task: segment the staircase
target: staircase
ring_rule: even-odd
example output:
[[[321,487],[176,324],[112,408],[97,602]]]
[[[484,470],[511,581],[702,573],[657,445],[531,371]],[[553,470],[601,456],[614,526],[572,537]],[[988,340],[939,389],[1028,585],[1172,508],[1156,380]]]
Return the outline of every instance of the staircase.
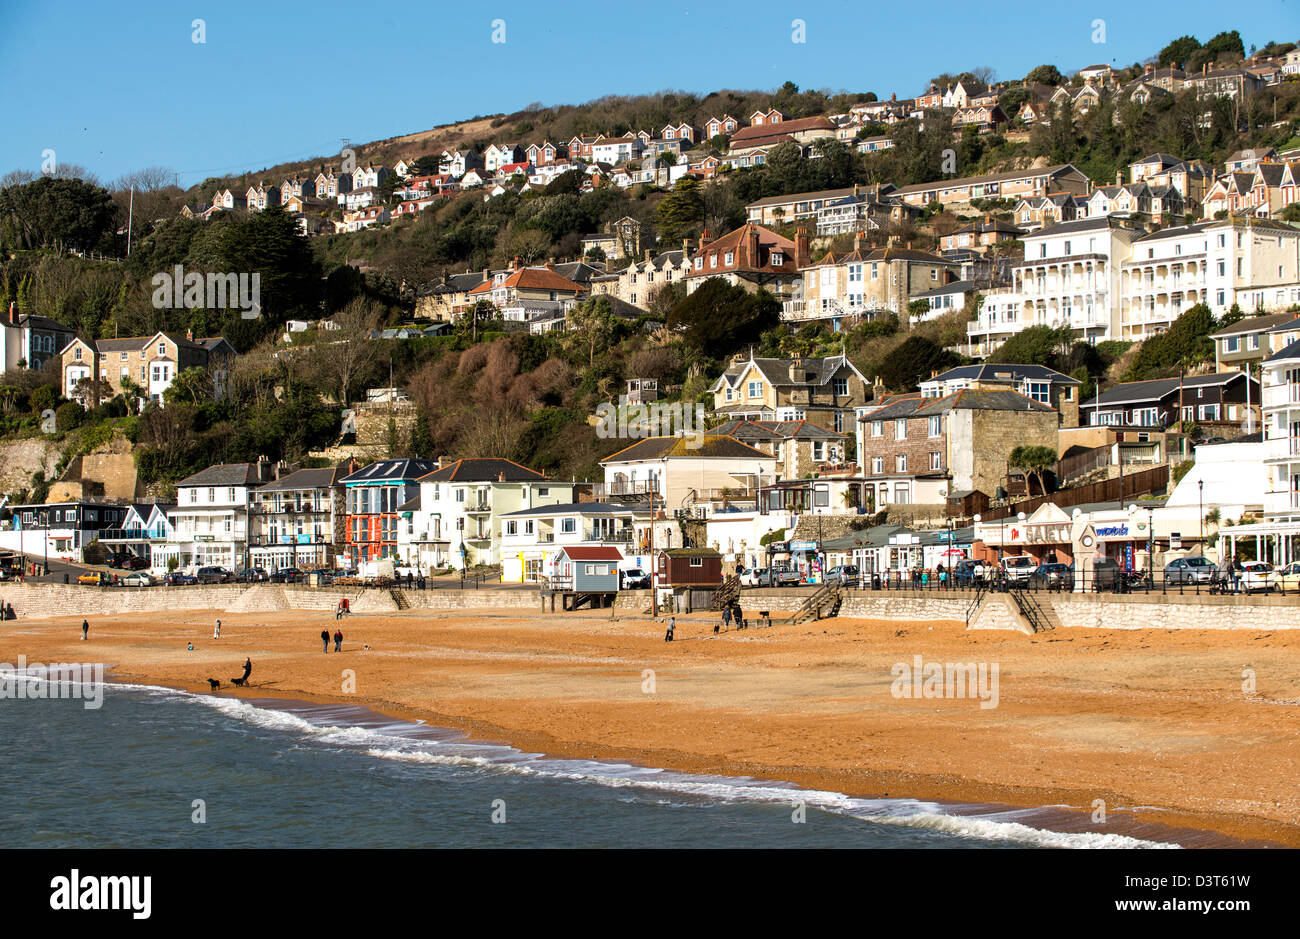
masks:
[[[407,610],[411,609],[411,604],[404,590],[396,589],[391,589],[390,594],[398,610]]]
[[[842,587],[838,584],[825,584],[815,593],[804,601],[794,614],[785,621],[785,625],[798,625],[806,621],[834,616],[838,612],[842,599]]]
[[[1033,596],[1021,589],[1011,589],[1010,594],[1019,611],[1032,628],[1034,633],[1039,633],[1056,627],[1046,612]]]
[[[977,613],[987,593],[987,586],[982,582],[976,585],[974,595],[965,612],[965,618],[966,628],[969,629],[972,620]]]
[[[738,600],[740,592],[740,582],[739,577],[734,575],[725,579],[723,583],[714,593],[710,608],[714,611],[720,611],[732,605]]]

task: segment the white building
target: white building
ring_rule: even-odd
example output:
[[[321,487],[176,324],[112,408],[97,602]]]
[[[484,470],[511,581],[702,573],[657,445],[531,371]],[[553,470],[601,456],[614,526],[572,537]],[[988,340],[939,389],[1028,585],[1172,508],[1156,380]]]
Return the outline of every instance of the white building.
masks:
[[[624,494],[653,493],[658,507],[666,509],[670,515],[677,511],[687,512],[697,504],[715,501],[726,490],[736,492],[739,499],[756,488],[760,479],[772,479],[775,473],[776,458],[763,451],[728,436],[701,434],[697,436],[662,436],[643,439],[603,459],[606,491],[614,497]]]
[[[175,555],[181,568],[220,566],[232,571],[246,567],[249,527],[249,504],[251,491],[272,479],[272,464],[265,460],[254,463],[217,464],[177,482],[177,506],[168,513],[174,530]]]
[[[1142,233],[1137,224],[1112,216],[1061,223],[1024,236],[1024,260],[1012,267],[1012,286],[986,291],[977,321],[968,324],[968,345],[972,355],[986,355],[1019,331],[1034,325],[1069,326],[1076,336],[1092,343],[1119,337],[1120,266],[1131,256],[1131,245]]]
[[[506,583],[537,583],[553,575],[558,554],[564,547],[611,545],[618,547],[624,555],[623,568],[650,570],[651,518],[650,508],[604,502],[585,502],[544,505],[503,514],[499,520],[501,579]],[[681,536],[675,520],[667,519],[654,523],[654,548],[681,547]]]
[[[1300,231],[1283,223],[1247,217],[1238,217],[1166,229],[1141,237],[1132,244],[1132,256],[1121,264],[1120,299],[1121,339],[1140,339],[1167,328],[1187,307],[1205,302],[1216,317],[1222,316],[1235,303],[1248,313],[1261,309],[1280,309],[1300,299]]]
[[[501,563],[501,516],[514,512],[573,500],[573,484],[554,481],[535,471],[505,459],[477,458],[454,461],[418,479],[419,495],[398,510],[404,519],[398,530],[398,552],[407,564],[422,569]]]

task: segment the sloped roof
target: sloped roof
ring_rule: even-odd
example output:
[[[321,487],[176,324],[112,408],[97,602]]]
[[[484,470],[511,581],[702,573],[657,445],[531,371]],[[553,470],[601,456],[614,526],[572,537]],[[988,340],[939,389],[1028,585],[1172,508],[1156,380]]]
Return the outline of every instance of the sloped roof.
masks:
[[[690,436],[669,436],[645,438],[600,460],[601,464],[617,463],[641,460],[662,459],[673,457],[714,458],[721,459],[732,458],[775,459],[770,455],[728,435],[706,434],[696,447],[690,446],[697,438]]]
[[[176,486],[224,486],[257,484],[261,482],[256,463],[233,463],[210,466],[178,482]]]
[[[1049,380],[1054,383],[1076,385],[1081,384],[1078,380],[1045,366],[1034,364],[998,364],[980,363],[952,368],[926,381],[941,382],[964,378],[977,380],[986,378],[993,379],[1008,377],[1014,380],[1028,379],[1033,380]]]
[[[918,394],[905,396],[868,415],[868,420],[887,420],[938,415],[954,410],[984,410],[1054,412],[1054,408],[1012,390],[985,390],[963,389],[942,397],[923,397]]]
[[[512,272],[499,286],[520,289],[530,289],[553,290],[577,294],[584,292],[588,289],[553,270],[545,267],[525,267]],[[467,292],[471,294],[486,293],[495,288],[491,281],[482,283]]]
[[[510,482],[543,481],[547,479],[545,475],[507,459],[495,458],[468,458],[455,461],[419,478],[419,482],[483,482],[506,481]]]
[[[369,464],[337,481],[346,484],[356,484],[394,482],[417,479],[429,473],[438,466],[435,460],[415,458],[381,460]]]
[[[336,467],[299,469],[278,479],[259,487],[257,491],[265,492],[328,488],[333,485],[340,470]]]
[[[845,435],[822,428],[805,420],[775,421],[731,420],[711,429],[713,433],[734,437],[739,440],[775,440],[794,439],[842,440]]]
[[[1215,338],[1260,331],[1282,331],[1293,323],[1300,323],[1300,319],[1295,312],[1284,312],[1272,314],[1248,316],[1218,331],[1211,334],[1211,338]]]
[[[747,142],[780,134],[786,135],[809,130],[822,130],[835,131],[835,124],[824,116],[810,117],[784,120],[770,124],[752,125],[740,128],[732,134],[730,139],[732,148],[753,145]]]
[[[1158,400],[1177,390],[1181,381],[1177,377],[1124,383],[1105,389],[1098,395],[1080,404],[1081,410],[1091,406],[1139,403]],[[1245,376],[1245,372],[1232,371],[1220,373],[1182,377],[1181,384],[1185,388],[1208,387],[1225,385]]]
[[[623,557],[618,548],[613,546],[565,546],[560,552],[573,561],[621,561]]]
[[[751,363],[774,385],[807,384],[803,382],[791,382],[789,372],[796,360],[788,358],[755,357],[730,364],[712,387],[717,388],[722,381],[734,387]],[[865,378],[844,355],[835,356],[802,358],[798,360],[806,372],[814,372],[814,384],[826,384],[840,368],[846,365],[865,381]]]

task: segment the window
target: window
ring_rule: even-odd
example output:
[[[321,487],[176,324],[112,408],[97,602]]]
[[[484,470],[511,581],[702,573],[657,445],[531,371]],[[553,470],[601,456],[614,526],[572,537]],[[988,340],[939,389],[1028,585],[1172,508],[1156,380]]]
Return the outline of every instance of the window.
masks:
[[[1224,341],[1225,352],[1237,352],[1239,348],[1239,340],[1237,336],[1226,337]]]
[[[211,503],[215,502],[215,488],[209,488],[207,492],[208,502]]]
[[[846,378],[837,378],[833,380],[833,392],[836,397],[848,396],[848,382]]]
[[[823,462],[825,459],[825,443],[819,440],[812,443],[812,459],[816,462]]]
[[[727,266],[732,266],[734,262],[734,252],[726,252],[724,260],[724,264]]]
[[[576,532],[576,519],[571,517],[561,519],[561,532],[567,534]]]
[[[883,437],[883,421],[878,420],[872,422],[871,429],[871,437]]]
[[[941,432],[941,416],[931,416],[928,420],[928,424],[929,436],[932,438],[939,437]]]
[[[784,256],[782,252],[773,252],[771,256],[771,262],[772,266],[783,266],[784,260]]]
[[[883,457],[874,457],[872,460],[872,473],[878,475],[883,473]]]
[[[1198,419],[1203,421],[1207,420],[1211,420],[1215,421],[1220,420],[1220,404],[1201,405],[1198,410],[1199,414]]]
[[[689,559],[689,566],[694,568],[695,567],[702,567],[702,558],[697,557],[693,557]]]
[[[940,470],[942,467],[941,453],[937,451],[932,451],[930,454],[930,470]]]
[[[1046,382],[1027,382],[1027,396],[1033,400],[1045,404],[1050,403],[1050,383]]]
[[[761,381],[749,381],[747,388],[747,395],[751,398],[758,398],[762,396],[762,385]]]
[[[228,489],[228,494],[227,501],[234,503],[235,499],[235,489],[232,487]]]
[[[902,440],[906,438],[906,419],[897,419],[895,422],[895,440]]]
[[[907,458],[905,454],[898,454],[896,457],[896,472],[902,473],[907,471]]]

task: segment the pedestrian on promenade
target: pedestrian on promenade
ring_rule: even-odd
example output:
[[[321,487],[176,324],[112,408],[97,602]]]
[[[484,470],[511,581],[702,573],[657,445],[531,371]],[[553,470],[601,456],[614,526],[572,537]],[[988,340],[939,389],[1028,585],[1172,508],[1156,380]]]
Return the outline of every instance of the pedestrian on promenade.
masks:
[[[341,646],[343,639],[343,635],[337,627],[334,634],[335,650],[337,652],[341,652]]]
[[[330,635],[328,630],[322,630],[321,636],[323,643],[323,651],[327,654],[329,650]]]
[[[83,620],[82,628],[83,636],[83,641],[88,640],[88,633],[89,625],[87,620]]]
[[[341,598],[336,608],[336,621],[340,619],[343,614],[344,604],[345,600]]]
[[[732,619],[731,608],[728,606],[722,610],[722,628],[726,629],[730,627],[731,619]],[[719,631],[715,627],[715,632]]]
[[[675,619],[676,618],[670,617],[667,628],[665,639],[666,642],[670,642],[674,641]]]
[[[221,628],[221,622],[219,618],[215,622],[213,638],[218,639],[220,638]]]

